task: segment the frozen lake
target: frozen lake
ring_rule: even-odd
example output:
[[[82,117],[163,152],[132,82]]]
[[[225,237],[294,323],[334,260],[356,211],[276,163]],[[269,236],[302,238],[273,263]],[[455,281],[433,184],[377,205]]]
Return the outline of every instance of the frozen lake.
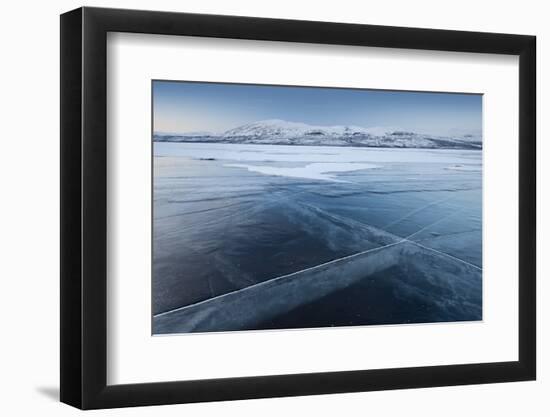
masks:
[[[254,325],[243,324],[242,328],[279,328],[445,321],[481,320],[482,216],[482,151],[398,149],[196,143],[154,143],[154,175],[153,314],[164,313],[355,254],[403,242],[421,249],[421,256],[410,250],[401,253],[399,261],[360,280],[274,317],[259,318]],[[436,280],[441,258],[446,260],[445,281]],[[469,273],[461,272],[462,265]]]

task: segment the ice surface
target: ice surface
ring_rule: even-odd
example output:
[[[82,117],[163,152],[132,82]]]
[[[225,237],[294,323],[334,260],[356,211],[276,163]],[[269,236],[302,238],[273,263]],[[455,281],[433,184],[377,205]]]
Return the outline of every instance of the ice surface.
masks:
[[[481,165],[454,165],[446,168],[446,169],[450,170],[461,171],[482,171],[482,169]]]
[[[153,310],[156,315],[200,303],[330,262],[394,244],[418,248],[395,257],[398,262],[367,274],[345,288],[337,285],[328,293],[319,293],[315,301],[301,294],[301,302],[254,319],[252,327],[273,328],[290,327],[290,317],[303,317],[295,322],[304,327],[318,326],[322,317],[326,325],[363,324],[472,320],[481,310],[482,224],[481,171],[447,169],[454,166],[481,167],[481,151],[315,147],[156,142],[154,146]],[[330,176],[332,181],[302,175],[304,170]],[[468,286],[456,287],[465,274],[461,264],[472,278]],[[266,175],[259,170],[282,174],[297,172],[301,175]],[[449,266],[442,281],[440,265]],[[348,170],[355,164],[363,169]],[[352,310],[358,317],[351,320]]]
[[[340,259],[288,275],[283,276],[195,304],[155,316],[153,322],[154,334],[172,333],[222,331],[253,329],[311,327],[322,327],[328,325],[389,324],[481,319],[481,273],[478,268],[436,253],[408,242],[401,241]],[[380,294],[389,293],[380,305]],[[335,304],[341,313],[334,315]]]
[[[397,163],[416,162],[430,164],[438,163],[455,164],[479,163],[481,152],[476,150],[448,150],[406,149],[364,148],[313,146],[281,145],[232,144],[212,143],[176,143],[154,142],[154,155],[160,157],[187,157],[197,159],[215,159],[227,161],[252,162],[297,162],[306,163],[321,162],[344,163]]]

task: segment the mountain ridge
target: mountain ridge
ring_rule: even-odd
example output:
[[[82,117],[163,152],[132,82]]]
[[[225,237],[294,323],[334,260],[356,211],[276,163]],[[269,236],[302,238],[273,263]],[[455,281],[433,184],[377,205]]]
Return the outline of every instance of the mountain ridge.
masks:
[[[448,136],[441,136],[425,134],[389,127],[375,127],[367,128],[350,125],[324,126],[309,125],[304,123],[287,121],[276,119],[269,119],[245,124],[228,130],[221,134],[185,133],[178,134],[158,132],[154,134],[154,142],[200,142],[287,145],[314,146],[341,146],[364,147],[399,148],[458,149],[482,149],[481,138],[476,135]]]

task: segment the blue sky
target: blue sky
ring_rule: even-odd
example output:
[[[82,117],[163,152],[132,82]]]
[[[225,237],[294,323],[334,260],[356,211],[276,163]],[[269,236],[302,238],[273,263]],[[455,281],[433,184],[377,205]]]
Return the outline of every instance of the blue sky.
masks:
[[[205,131],[217,133],[248,123],[266,119],[277,119],[323,126],[338,125],[353,125],[365,127],[390,127],[440,135],[472,133],[480,133],[482,126],[482,96],[469,94],[429,93],[377,90],[303,87],[290,87],[213,83],[153,81],[153,92],[154,132],[184,132]]]

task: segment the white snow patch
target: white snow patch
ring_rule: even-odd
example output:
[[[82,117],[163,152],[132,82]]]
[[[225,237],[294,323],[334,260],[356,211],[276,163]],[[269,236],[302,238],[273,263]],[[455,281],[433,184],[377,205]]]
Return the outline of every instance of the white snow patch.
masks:
[[[302,167],[280,167],[238,164],[229,164],[223,165],[227,167],[244,168],[251,172],[257,172],[265,175],[280,176],[295,178],[302,178],[338,182],[348,182],[337,178],[329,173],[345,172],[369,169],[379,168],[378,165],[362,163],[312,163]]]

